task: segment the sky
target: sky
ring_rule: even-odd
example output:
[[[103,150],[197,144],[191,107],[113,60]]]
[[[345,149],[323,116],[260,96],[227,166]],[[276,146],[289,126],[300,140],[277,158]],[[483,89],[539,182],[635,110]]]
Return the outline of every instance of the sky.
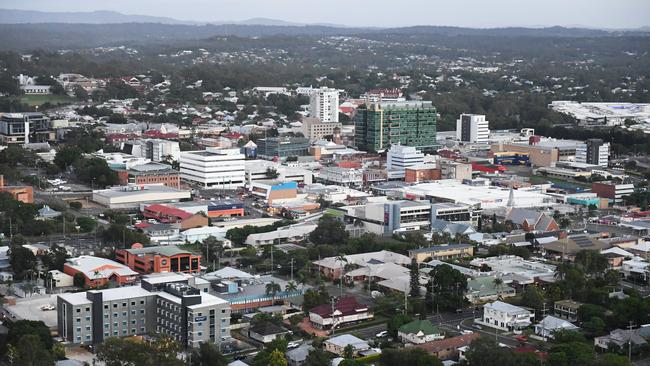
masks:
[[[77,11],[110,10],[131,14],[172,17],[176,19],[198,21],[236,21],[261,17],[300,23],[326,23],[353,26],[370,26],[387,27],[421,25],[443,25],[479,28],[513,26],[523,26],[534,27],[559,25],[595,28],[633,28],[650,25],[650,0],[429,0],[136,0],[0,0],[0,8],[64,12]]]

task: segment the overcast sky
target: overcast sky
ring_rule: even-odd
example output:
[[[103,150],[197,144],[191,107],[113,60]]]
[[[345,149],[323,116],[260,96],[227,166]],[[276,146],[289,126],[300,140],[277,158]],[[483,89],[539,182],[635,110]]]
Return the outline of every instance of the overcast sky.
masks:
[[[445,25],[473,27],[528,26],[582,26],[594,28],[632,28],[650,25],[650,0],[429,0],[138,0],[0,0],[0,7],[4,8],[49,11],[79,11],[110,10],[132,14],[173,17],[177,19],[201,21],[235,21],[259,17],[270,18],[302,23],[329,23],[353,26],[374,26]]]

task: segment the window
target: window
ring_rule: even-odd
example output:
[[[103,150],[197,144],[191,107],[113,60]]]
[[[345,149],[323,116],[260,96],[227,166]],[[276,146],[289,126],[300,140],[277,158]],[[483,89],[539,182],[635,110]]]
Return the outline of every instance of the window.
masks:
[[[141,300],[140,303],[142,305],[144,305],[145,301],[143,300]]]
[[[81,322],[81,318],[76,318],[76,323],[80,323]]]
[[[113,304],[113,308],[117,308],[118,304]]]
[[[110,307],[107,305],[108,304],[104,305],[104,309],[108,309]]]
[[[90,331],[91,327],[90,326],[86,326],[86,330],[89,331]]]
[[[136,310],[134,309],[135,310],[131,310],[131,315],[135,315],[136,314]]]
[[[127,316],[127,312],[125,310],[123,313],[122,311],[122,316],[126,317]]]
[[[86,316],[85,319],[86,321],[90,321],[91,319],[91,317],[90,316]]]
[[[109,314],[104,314],[104,319],[108,319],[109,318]]]
[[[76,328],[77,332],[81,332],[81,327],[78,327]]]
[[[135,334],[136,332],[136,328],[132,328],[131,331],[132,334]]]
[[[122,302],[122,307],[126,307],[127,305],[127,304],[125,301],[123,304]]]
[[[119,314],[117,313],[113,313],[113,317],[115,318],[119,316]]]
[[[105,323],[104,326],[104,328],[109,328],[109,323]]]
[[[109,332],[104,332],[104,337],[109,337]]]
[[[86,307],[85,311],[88,312],[90,312],[90,307]]]
[[[136,302],[134,301],[132,301],[131,304],[133,306],[135,306]]]
[[[78,307],[76,310],[77,313],[80,313],[81,311],[80,307],[79,309]]]
[[[140,312],[140,314],[145,314],[145,310],[143,309],[141,309]]]

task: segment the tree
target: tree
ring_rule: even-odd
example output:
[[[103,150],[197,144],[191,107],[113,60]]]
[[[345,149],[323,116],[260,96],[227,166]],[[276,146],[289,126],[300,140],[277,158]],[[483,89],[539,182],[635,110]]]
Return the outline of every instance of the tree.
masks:
[[[402,314],[398,314],[390,318],[387,325],[387,329],[388,333],[391,337],[395,338],[397,337],[398,329],[403,325],[408,323],[412,321],[412,319],[410,316]]]
[[[86,279],[83,273],[79,272],[73,276],[73,285],[77,287],[81,288],[85,287],[86,281]]]
[[[279,172],[275,169],[271,167],[268,167],[265,173],[267,178],[271,179],[275,179],[279,177],[280,176]]]
[[[114,185],[118,183],[118,177],[116,172],[109,167],[107,162],[103,159],[97,158],[91,158],[87,159],[83,158],[75,161],[74,164],[75,172],[78,179],[96,188],[105,188],[103,187]]]
[[[81,231],[86,233],[91,232],[95,229],[97,225],[97,221],[94,219],[90,217],[83,216],[81,217],[77,217],[76,221],[78,226],[79,226]]]
[[[21,337],[15,346],[17,355],[16,359],[14,364],[23,366],[49,366],[53,365],[55,361],[52,352],[44,345],[38,335],[26,334]]]
[[[347,344],[343,351],[343,357],[347,359],[352,359],[354,356],[354,348],[352,344]]]
[[[457,309],[464,302],[464,294],[467,288],[467,281],[465,276],[459,271],[446,264],[442,264],[437,266],[429,272],[431,280],[427,287],[433,286],[434,298],[432,304],[432,310],[436,307],[449,310]]]
[[[410,273],[410,290],[409,295],[413,298],[419,298],[420,296],[419,270],[418,263],[414,257],[411,262]]]
[[[495,277],[493,281],[493,284],[494,286],[497,290],[497,294],[498,298],[501,298],[501,292],[503,291],[504,283],[503,279],[499,278],[500,277]]]
[[[23,279],[28,274],[26,273],[36,267],[36,258],[32,252],[32,251],[19,245],[13,245],[13,242],[9,250],[9,261],[16,278],[19,279]]]
[[[7,337],[8,344],[9,343],[17,345],[22,337],[26,335],[32,335],[37,336],[43,348],[48,350],[52,349],[54,343],[49,328],[42,321],[18,320],[10,324],[9,331]]]
[[[522,296],[521,305],[536,309],[535,310],[536,314],[541,314],[545,301],[543,292],[535,286],[527,286]]]
[[[604,274],[606,269],[609,267],[609,263],[606,257],[595,250],[580,250],[576,255],[574,262],[574,264],[586,274],[595,276],[600,277]]]
[[[69,257],[70,257],[67,251],[64,247],[54,244],[44,254],[41,259],[45,267],[49,270],[57,270],[62,271],[64,265]]]
[[[468,365],[495,366],[532,366],[539,365],[539,361],[535,355],[514,352],[510,349],[505,347],[499,347],[496,343],[494,339],[487,337],[481,337],[471,343],[465,355],[466,359]],[[549,362],[548,365],[557,365]]]
[[[223,356],[219,350],[219,347],[215,343],[207,342],[202,342],[197,349],[193,349],[191,355],[191,362],[190,366],[226,366],[228,363],[227,359]]]
[[[439,359],[422,349],[416,348],[397,350],[388,348],[383,350],[380,357],[380,365],[383,366],[406,365],[429,366],[442,366],[443,364]]]
[[[293,292],[298,290],[296,283],[292,281],[288,281],[285,287],[285,291],[288,292]]]
[[[271,295],[272,299],[272,303],[275,303],[275,297],[278,292],[282,291],[281,287],[279,284],[272,281],[272,282],[266,284],[265,289],[266,296],[267,295]]]
[[[345,244],[349,234],[345,230],[345,225],[330,215],[322,215],[316,228],[310,235],[310,241],[317,245],[330,244],[337,245],[341,245]]]
[[[286,357],[285,359],[284,353],[279,350],[276,349],[271,352],[269,359],[268,365],[271,366],[287,366],[288,363]]]
[[[77,210],[80,210],[83,206],[81,202],[77,201],[70,201],[69,204],[70,208]]]
[[[324,286],[320,286],[319,290],[312,289],[308,289],[305,293],[303,297],[303,311],[307,312],[317,306],[327,303],[329,300],[330,296],[327,290]]]
[[[331,366],[331,359],[329,354],[321,348],[315,348],[310,350],[305,360],[304,366]]]
[[[65,170],[67,167],[71,166],[78,160],[82,158],[82,151],[78,147],[70,145],[66,145],[58,149],[54,158],[54,162],[61,170]]]
[[[167,366],[180,366],[185,365],[183,361],[178,359],[177,355],[181,350],[180,344],[170,337],[158,335],[150,342],[146,342],[135,338],[121,338],[111,337],[104,340],[104,342],[97,346],[96,356],[98,360],[103,362],[108,366],[152,366],[156,365]]]

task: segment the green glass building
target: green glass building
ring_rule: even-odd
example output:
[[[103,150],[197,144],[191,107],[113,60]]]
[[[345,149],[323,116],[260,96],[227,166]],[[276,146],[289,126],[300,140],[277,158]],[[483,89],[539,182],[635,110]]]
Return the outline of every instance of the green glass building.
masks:
[[[424,151],[436,149],[436,127],[438,116],[437,111],[430,101],[404,101],[402,102],[390,102],[368,103],[359,107],[355,118],[355,142],[358,149],[370,152],[378,152],[388,149],[390,145],[399,143],[402,145],[416,147]]]

